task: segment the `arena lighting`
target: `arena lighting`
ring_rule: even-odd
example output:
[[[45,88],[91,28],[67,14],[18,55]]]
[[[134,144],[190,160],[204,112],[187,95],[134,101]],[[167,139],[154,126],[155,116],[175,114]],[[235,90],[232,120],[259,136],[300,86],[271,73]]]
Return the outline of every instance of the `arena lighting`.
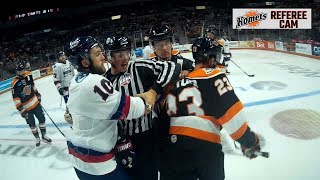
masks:
[[[120,19],[121,17],[121,15],[117,15],[115,16],[111,16],[112,21],[113,20]]]
[[[200,10],[205,9],[207,8],[204,6],[196,6],[196,9]]]

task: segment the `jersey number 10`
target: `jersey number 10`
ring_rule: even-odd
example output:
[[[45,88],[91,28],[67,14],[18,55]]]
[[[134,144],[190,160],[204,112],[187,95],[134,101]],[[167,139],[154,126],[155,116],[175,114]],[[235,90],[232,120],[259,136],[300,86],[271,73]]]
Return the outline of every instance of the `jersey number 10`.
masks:
[[[111,93],[112,95],[113,91],[112,84],[107,80],[106,79],[102,79],[100,82],[102,83],[99,85],[95,85],[94,88],[94,92],[99,94],[105,102],[106,100]]]

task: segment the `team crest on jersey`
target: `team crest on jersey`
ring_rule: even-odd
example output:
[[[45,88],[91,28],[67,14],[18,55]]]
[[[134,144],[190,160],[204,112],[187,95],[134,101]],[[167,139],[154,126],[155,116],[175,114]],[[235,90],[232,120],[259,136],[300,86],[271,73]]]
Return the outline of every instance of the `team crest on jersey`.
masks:
[[[28,86],[24,86],[23,91],[22,93],[27,96],[31,94],[31,89],[30,85],[26,85]]]
[[[126,73],[122,76],[124,77],[120,80],[120,85],[123,86],[124,86],[128,85],[131,81],[131,74],[130,73]]]
[[[21,81],[22,85],[26,85],[26,83],[25,79],[22,79]]]

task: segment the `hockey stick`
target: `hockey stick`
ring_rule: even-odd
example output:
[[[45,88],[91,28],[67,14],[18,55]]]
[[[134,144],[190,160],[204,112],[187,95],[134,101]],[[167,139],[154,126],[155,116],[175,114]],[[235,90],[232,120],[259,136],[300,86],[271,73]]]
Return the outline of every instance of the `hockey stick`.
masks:
[[[254,77],[256,75],[252,74],[249,74],[246,72],[238,65],[232,60],[230,58],[230,61],[234,63],[238,68],[248,76],[250,77]]]
[[[253,153],[257,156],[261,156],[267,158],[269,158],[269,152],[256,151]]]
[[[60,100],[60,108],[62,105],[62,96],[59,97],[61,97]]]
[[[54,125],[65,138],[65,136],[64,134],[60,129],[55,123],[49,115],[42,105],[40,105],[43,110],[52,122]]]

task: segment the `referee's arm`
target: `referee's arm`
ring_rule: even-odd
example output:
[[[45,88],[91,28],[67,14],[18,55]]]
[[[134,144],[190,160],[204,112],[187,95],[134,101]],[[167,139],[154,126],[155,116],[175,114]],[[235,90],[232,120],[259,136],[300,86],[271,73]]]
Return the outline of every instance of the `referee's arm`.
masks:
[[[166,87],[170,84],[170,83],[175,82],[179,79],[179,76],[181,72],[181,66],[178,64],[174,62],[170,61],[158,61],[154,63],[158,64],[157,65],[156,67],[161,67],[160,72],[162,72],[158,75],[157,80],[153,86],[152,89],[154,89],[158,94],[162,93],[162,89]]]

